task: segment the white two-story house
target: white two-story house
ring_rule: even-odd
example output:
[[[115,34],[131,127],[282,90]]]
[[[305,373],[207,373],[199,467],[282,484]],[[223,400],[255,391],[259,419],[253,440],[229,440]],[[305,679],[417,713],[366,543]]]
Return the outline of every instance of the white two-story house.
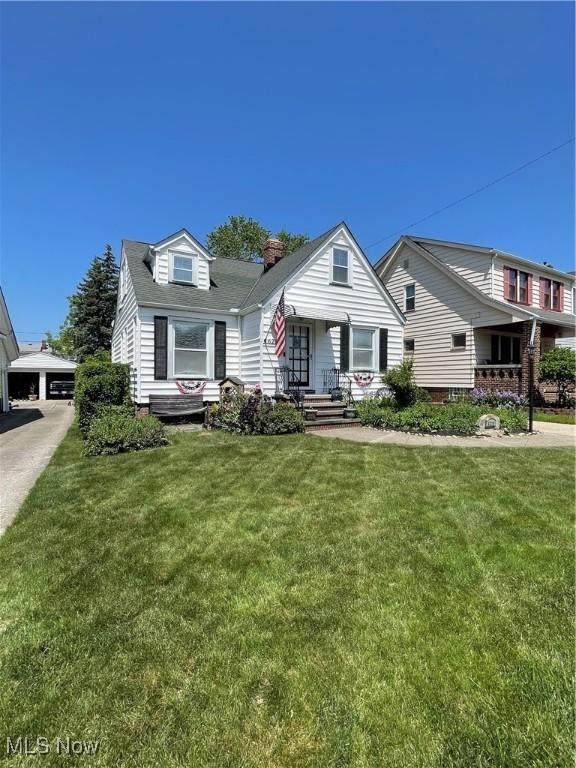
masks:
[[[538,362],[542,352],[557,344],[575,346],[575,275],[491,248],[403,235],[374,267],[407,319],[404,331],[404,356],[412,359],[417,384],[430,391],[435,399],[462,393],[476,387],[526,393],[528,389],[528,345],[532,336],[534,344],[534,378],[541,395],[553,397],[554,389],[538,383]]]
[[[112,343],[112,360],[131,365],[135,402],[144,410],[151,396],[201,392],[205,401],[216,401],[219,396],[219,382],[229,376],[239,377],[246,386],[260,386],[269,395],[296,389],[305,393],[322,393],[346,380],[357,398],[381,386],[381,373],[402,361],[403,316],[344,222],[339,224],[292,253],[283,257],[281,241],[269,239],[264,250],[264,264],[215,257],[185,229],[154,243],[122,241],[119,294]],[[272,321],[282,295],[286,322],[286,348],[281,358],[277,358]]]

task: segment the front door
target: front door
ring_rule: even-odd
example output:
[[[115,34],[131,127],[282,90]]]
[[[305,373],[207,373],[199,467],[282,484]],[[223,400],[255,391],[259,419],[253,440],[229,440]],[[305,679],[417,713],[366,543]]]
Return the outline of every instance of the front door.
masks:
[[[308,387],[310,378],[311,346],[311,339],[310,326],[305,325],[289,324],[288,328],[286,357],[289,370],[289,386],[293,386],[302,385]]]

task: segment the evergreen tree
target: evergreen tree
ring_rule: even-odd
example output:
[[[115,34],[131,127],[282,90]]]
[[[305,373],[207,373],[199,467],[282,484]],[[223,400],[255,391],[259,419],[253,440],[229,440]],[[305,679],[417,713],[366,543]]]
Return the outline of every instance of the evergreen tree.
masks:
[[[106,245],[105,252],[93,259],[84,279],[79,284],[76,293],[69,297],[69,312],[65,322],[61,329],[61,336],[65,337],[67,351],[71,351],[74,358],[80,362],[91,356],[101,352],[110,350],[112,334],[112,325],[116,310],[119,270],[110,245]]]

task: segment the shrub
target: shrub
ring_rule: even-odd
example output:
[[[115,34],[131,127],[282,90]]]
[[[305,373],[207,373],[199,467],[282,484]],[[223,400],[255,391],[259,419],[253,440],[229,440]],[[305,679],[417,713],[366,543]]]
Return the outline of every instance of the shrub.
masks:
[[[387,371],[382,378],[383,383],[390,389],[396,402],[399,407],[406,407],[411,405],[417,401],[417,394],[419,389],[415,383],[411,360],[406,360],[399,365]]]
[[[91,422],[95,418],[102,406],[115,405],[122,405],[126,406],[131,403],[129,366],[95,359],[91,359],[77,367],[75,379],[75,404],[79,427],[84,437],[88,434]]]
[[[252,392],[246,393],[240,393],[236,392],[227,397],[218,405],[211,407],[209,413],[209,425],[213,428],[244,434],[283,434],[303,431],[304,427],[302,415],[291,405],[287,403],[280,403],[276,404],[258,388]]]
[[[526,430],[528,427],[528,415],[526,411],[518,409],[505,409],[497,411],[501,424],[501,428],[510,430],[511,431],[515,431]]]
[[[556,347],[543,354],[540,361],[539,372],[540,381],[552,381],[556,383],[558,388],[558,403],[563,406],[568,400],[568,385],[576,380],[576,352],[568,347]]]
[[[497,409],[506,408],[521,408],[527,406],[527,399],[522,395],[509,391],[492,391],[479,388],[476,388],[471,391],[470,396],[471,401],[476,405],[487,405]]]
[[[443,405],[435,405],[427,403],[418,403],[401,410],[378,406],[376,402],[364,401],[358,405],[358,412],[363,424],[375,427],[394,429],[411,429],[426,433],[435,432],[442,432],[462,434],[474,434],[477,428],[478,419],[485,413],[486,409],[465,401],[456,402]],[[504,409],[499,412],[502,428],[507,428],[514,431],[527,428],[527,417],[524,411],[517,409]]]
[[[122,406],[103,406],[100,412],[92,421],[87,435],[84,454],[89,456],[117,454],[121,452],[141,450],[148,448],[161,446],[167,443],[164,427],[156,417],[152,416],[137,418]]]
[[[301,413],[288,403],[278,403],[262,412],[259,425],[259,430],[261,434],[270,435],[296,433],[304,431],[304,421]]]

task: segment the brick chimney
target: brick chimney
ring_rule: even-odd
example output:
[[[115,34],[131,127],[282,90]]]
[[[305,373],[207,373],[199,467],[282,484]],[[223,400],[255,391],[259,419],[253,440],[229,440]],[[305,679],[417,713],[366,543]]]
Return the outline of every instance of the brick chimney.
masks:
[[[282,258],[283,252],[283,243],[281,240],[274,238],[270,238],[265,242],[263,250],[264,266],[264,272],[272,267]]]
[[[41,351],[44,351],[48,349],[48,344],[46,340],[42,340],[41,343],[41,348],[40,346]]]

